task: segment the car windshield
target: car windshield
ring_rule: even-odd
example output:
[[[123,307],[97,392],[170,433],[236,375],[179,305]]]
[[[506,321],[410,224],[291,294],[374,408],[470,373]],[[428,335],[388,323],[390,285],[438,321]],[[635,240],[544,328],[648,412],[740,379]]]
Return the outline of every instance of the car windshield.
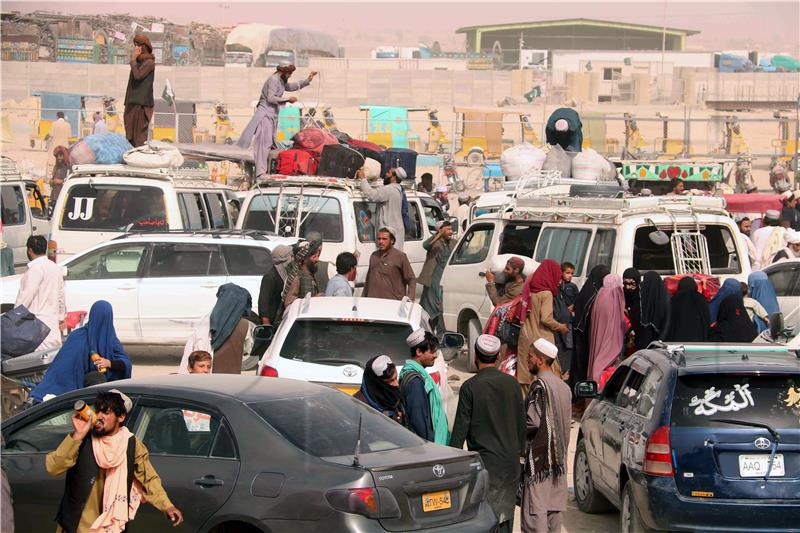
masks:
[[[800,374],[779,375],[719,374],[684,375],[678,379],[673,400],[671,422],[672,426],[691,427],[734,427],[729,424],[715,421],[719,419],[724,419],[766,424],[775,429],[797,428],[800,424]]]
[[[633,267],[643,272],[653,270],[662,275],[670,275],[675,273],[672,245],[669,241],[665,244],[654,244],[650,238],[650,234],[656,229],[651,225],[638,228],[635,233],[633,249]],[[731,232],[726,226],[709,224],[701,227],[700,231],[705,237],[708,249],[708,258],[712,274],[735,274],[741,271],[740,262]],[[673,228],[659,227],[667,236],[672,236]],[[684,228],[688,231],[694,231],[694,228]]]
[[[354,455],[358,438],[359,417],[362,424],[360,453],[376,452],[420,446],[424,441],[395,422],[359,401],[338,391],[309,396],[266,401],[248,404],[259,416],[295,446],[312,455],[324,458],[331,458]]]
[[[60,220],[60,228],[68,230],[88,230],[99,231],[103,230],[122,231],[127,229],[156,231],[169,229],[165,206],[163,190],[156,187],[141,186],[93,185],[74,185],[69,190]]]
[[[282,196],[275,194],[258,194],[251,201],[244,220],[243,228],[273,232],[286,236],[293,236],[297,224],[300,228],[299,237],[308,239],[319,234],[324,242],[343,242],[342,214],[340,202],[335,198],[316,195],[303,195],[301,207],[299,194],[286,193]],[[276,230],[276,217],[279,213],[280,219],[279,226]]]
[[[390,323],[344,319],[337,320],[327,319],[307,319],[296,321],[292,326],[280,350],[280,356],[284,358],[311,363],[334,365],[353,364],[363,368],[368,360],[376,355],[383,354],[389,355],[396,365],[400,365],[409,357],[409,350],[405,340],[412,331],[410,324],[398,323]],[[376,353],[377,345],[381,351]]]

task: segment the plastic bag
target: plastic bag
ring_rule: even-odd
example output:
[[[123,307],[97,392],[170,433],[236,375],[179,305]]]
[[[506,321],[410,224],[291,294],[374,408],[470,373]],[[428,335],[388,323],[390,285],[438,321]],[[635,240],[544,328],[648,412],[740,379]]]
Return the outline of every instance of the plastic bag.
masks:
[[[124,162],[129,165],[144,168],[176,168],[182,166],[184,162],[184,158],[177,148],[168,143],[153,141],[149,143],[126,151],[123,155]]]
[[[70,148],[70,164],[75,165],[91,164],[95,163],[95,155],[91,148],[87,145],[85,141],[81,140],[75,144]]]
[[[560,171],[562,178],[571,178],[572,163],[572,159],[568,153],[559,145],[550,145],[549,150],[543,163],[542,170],[549,171]]]
[[[529,143],[523,143],[514,146],[504,151],[501,155],[500,162],[503,173],[508,180],[516,180],[521,178],[528,172],[541,170],[546,157],[545,152]]]
[[[601,177],[603,170],[608,168],[606,160],[594,150],[589,148],[577,153],[572,161],[572,178],[577,179],[592,180],[596,180]]]
[[[123,162],[123,155],[132,147],[125,137],[119,134],[113,133],[88,135],[84,140],[94,154],[96,163],[101,164],[119,164]]]

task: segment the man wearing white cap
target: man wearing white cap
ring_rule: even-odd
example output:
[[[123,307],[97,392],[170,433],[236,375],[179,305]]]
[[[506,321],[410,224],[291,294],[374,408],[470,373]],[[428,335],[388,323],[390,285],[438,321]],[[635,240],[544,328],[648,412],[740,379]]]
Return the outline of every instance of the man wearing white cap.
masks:
[[[796,231],[800,231],[800,212],[796,209],[798,202],[796,195],[793,191],[785,191],[782,195],[783,208],[782,208],[780,217],[782,226]]]
[[[162,512],[177,526],[183,522],[183,514],[170,501],[162,485],[160,478],[150,462],[147,449],[124,425],[133,404],[130,398],[116,389],[99,392],[94,401],[94,417],[86,420],[76,412],[72,418],[73,432],[66,436],[56,450],[47,454],[45,464],[48,473],[55,478],[66,472],[65,489],[56,517],[57,532],[124,531],[127,522],[133,519],[141,502],[145,500]]]
[[[785,235],[786,247],[778,251],[773,258],[773,263],[784,260],[800,258],[800,231],[787,230]]]
[[[469,451],[478,451],[489,475],[489,486],[487,499],[498,517],[499,527],[494,531],[510,533],[513,529],[513,523],[520,472],[519,458],[523,452],[525,441],[525,430],[523,404],[517,381],[512,377],[499,371],[495,366],[501,346],[500,340],[495,336],[483,334],[479,336],[475,344],[475,362],[479,371],[464,383],[459,392],[459,400],[449,446],[461,449],[466,440]]]
[[[527,439],[523,471],[521,517],[522,533],[560,532],[567,501],[567,451],[569,443],[572,395],[568,385],[552,371],[552,365],[557,359],[558,349],[552,342],[539,338],[531,347],[529,354],[530,372],[536,376],[525,401]]]
[[[296,103],[297,97],[283,97],[285,91],[297,91],[309,85],[318,72],[312,71],[307,78],[298,82],[289,82],[289,79],[296,68],[289,60],[282,60],[276,68],[276,72],[267,79],[262,88],[256,111],[237,142],[238,146],[245,149],[249,147],[254,136],[255,140],[254,154],[256,178],[269,171],[268,162],[270,150],[276,146],[277,125],[279,110],[287,103]]]
[[[360,189],[370,202],[377,202],[376,227],[387,226],[395,228],[399,231],[395,236],[395,248],[401,251],[403,250],[406,225],[403,215],[403,202],[405,195],[400,182],[408,177],[406,171],[401,167],[388,169],[384,178],[382,187],[373,188],[365,178],[363,168],[358,171],[357,176],[360,180]]]
[[[752,240],[755,247],[756,259],[752,266],[754,270],[760,270],[770,264],[774,254],[784,246],[784,241],[785,228],[780,226],[780,212],[776,210],[767,210],[764,215],[762,227],[752,233]]]
[[[444,403],[438,386],[426,369],[434,365],[437,356],[438,342],[434,335],[422,329],[418,329],[406,338],[406,342],[410,349],[410,358],[405,361],[400,374],[400,392],[405,412],[409,421],[410,429],[423,439],[445,445],[449,443],[449,433]]]
[[[442,302],[443,294],[441,286],[441,280],[443,271],[452,251],[452,227],[449,221],[439,221],[436,225],[436,233],[423,242],[423,247],[426,251],[426,259],[417,282],[424,286],[420,303],[430,317],[431,327],[438,333],[443,332],[444,328],[442,317]]]
[[[376,236],[376,242],[377,250],[370,255],[369,265],[362,296],[367,297],[400,300],[405,296],[414,301],[416,293],[416,278],[407,256],[395,247],[397,230],[389,226],[383,226],[378,229]]]
[[[440,185],[435,188],[434,194],[434,198],[438,201],[442,208],[448,214],[450,210],[450,203],[448,193],[448,189],[445,185]]]

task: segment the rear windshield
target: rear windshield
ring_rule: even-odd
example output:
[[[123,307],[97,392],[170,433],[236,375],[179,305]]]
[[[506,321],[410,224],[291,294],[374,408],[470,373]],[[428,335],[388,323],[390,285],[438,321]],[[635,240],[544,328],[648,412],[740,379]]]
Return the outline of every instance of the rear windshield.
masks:
[[[129,230],[156,231],[169,229],[165,206],[164,193],[160,188],[146,186],[88,185],[75,185],[69,189],[60,222],[61,228],[67,230],[124,231]]]
[[[376,452],[423,445],[424,441],[400,425],[359,401],[338,391],[308,397],[281,399],[248,404],[257,414],[291,443],[305,452],[318,457],[330,457],[354,455],[358,438],[359,416],[362,423],[360,453]]]
[[[321,235],[323,242],[343,242],[342,214],[340,202],[336,198],[310,195],[304,195],[302,207],[298,205],[300,198],[299,194],[285,194],[282,198],[278,210],[279,194],[260,194],[254,197],[249,205],[243,225],[245,229],[251,229],[274,232],[280,235],[294,236],[295,229],[299,224],[300,230],[299,237],[309,239]],[[276,230],[276,217],[280,215],[279,226]]]
[[[389,355],[396,365],[400,365],[409,357],[409,350],[405,340],[412,330],[409,324],[386,323],[365,321],[359,322],[344,320],[298,320],[292,326],[281,349],[280,356],[288,359],[319,364],[340,365],[350,363],[363,368],[368,360],[379,354]]]
[[[653,270],[662,275],[670,275],[675,273],[673,258],[672,246],[670,241],[663,245],[653,243],[649,236],[656,229],[651,226],[645,226],[637,229],[635,235],[633,253],[633,267],[641,271]],[[708,249],[708,257],[712,274],[733,274],[741,272],[741,265],[732,234],[726,226],[718,225],[701,225],[701,232],[706,238]],[[667,236],[671,236],[674,231],[670,228],[659,227]],[[694,231],[694,228],[684,228],[688,231]]]
[[[735,427],[731,424],[716,422],[716,420],[725,419],[766,424],[775,429],[800,428],[800,374],[788,375],[748,375],[704,374],[700,375],[681,376],[678,380],[673,400],[671,425],[675,426],[702,427]]]

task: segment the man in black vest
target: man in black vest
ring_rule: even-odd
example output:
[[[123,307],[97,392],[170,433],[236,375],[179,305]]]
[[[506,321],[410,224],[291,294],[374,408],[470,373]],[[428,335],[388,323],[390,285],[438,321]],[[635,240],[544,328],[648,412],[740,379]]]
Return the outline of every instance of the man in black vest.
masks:
[[[175,527],[183,522],[182,512],[172,504],[162,486],[160,478],[150,462],[147,449],[124,425],[128,411],[133,407],[130,398],[116,390],[98,393],[94,403],[95,418],[91,423],[75,414],[72,419],[74,431],[65,438],[56,450],[46,455],[46,470],[54,477],[66,472],[65,490],[57,515],[57,532],[82,533],[94,530],[124,531],[127,522],[133,519],[143,496],[156,508],[166,513]],[[91,437],[86,438],[91,429]]]
[[[124,123],[127,140],[135,147],[144,145],[147,141],[150,122],[153,116],[154,106],[153,89],[155,65],[155,58],[149,38],[144,35],[136,35],[133,40],[134,48],[130,62],[131,68],[124,103]]]

